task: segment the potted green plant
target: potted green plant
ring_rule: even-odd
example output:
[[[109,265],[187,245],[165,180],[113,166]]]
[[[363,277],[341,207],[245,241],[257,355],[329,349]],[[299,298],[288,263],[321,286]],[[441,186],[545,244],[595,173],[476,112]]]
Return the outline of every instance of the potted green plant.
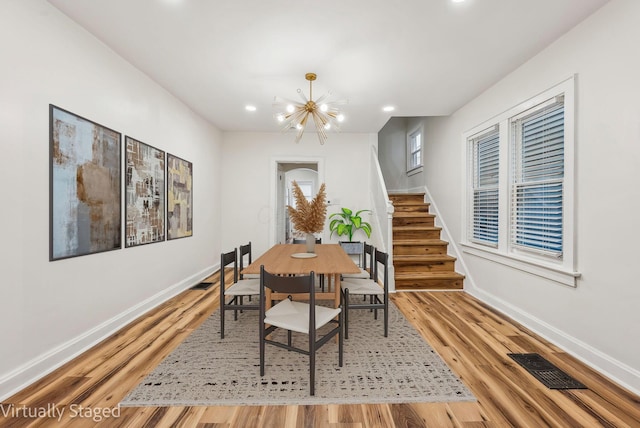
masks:
[[[329,228],[331,232],[331,236],[336,233],[340,236],[348,236],[348,241],[353,243],[353,236],[358,230],[362,230],[370,239],[371,233],[371,225],[367,222],[363,221],[360,215],[365,212],[371,212],[371,210],[361,210],[354,213],[351,209],[343,207],[340,212],[334,213],[329,216],[330,224]]]

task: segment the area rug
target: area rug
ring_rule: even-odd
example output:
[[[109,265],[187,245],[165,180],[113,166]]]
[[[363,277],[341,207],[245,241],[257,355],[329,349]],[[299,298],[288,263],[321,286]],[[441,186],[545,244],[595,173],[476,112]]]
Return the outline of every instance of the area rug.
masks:
[[[268,345],[266,349],[265,377],[259,376],[259,348],[257,311],[245,311],[234,321],[232,312],[228,311],[225,325],[225,339],[221,340],[219,312],[215,312],[182,343],[119,404],[127,406],[291,405],[434,402],[475,401],[475,397],[404,317],[394,304],[390,302],[388,338],[384,338],[381,313],[376,321],[369,310],[350,310],[349,339],[344,341],[344,365],[338,366],[338,342],[332,339],[318,351],[316,361],[316,396],[309,396],[309,369],[307,356]],[[294,345],[306,340],[306,335],[297,336],[294,332]]]

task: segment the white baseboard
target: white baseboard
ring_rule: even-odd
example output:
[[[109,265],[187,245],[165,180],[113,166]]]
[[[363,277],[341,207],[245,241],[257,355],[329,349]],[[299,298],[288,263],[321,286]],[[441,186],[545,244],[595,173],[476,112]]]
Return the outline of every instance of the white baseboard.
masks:
[[[207,268],[177,283],[89,330],[23,364],[0,378],[0,403],[81,354],[118,331],[139,317],[187,289],[192,287],[219,269],[219,264]]]
[[[510,317],[552,343],[596,370],[636,395],[640,395],[640,371],[627,365],[558,329],[486,291],[474,287],[467,292],[498,311]]]

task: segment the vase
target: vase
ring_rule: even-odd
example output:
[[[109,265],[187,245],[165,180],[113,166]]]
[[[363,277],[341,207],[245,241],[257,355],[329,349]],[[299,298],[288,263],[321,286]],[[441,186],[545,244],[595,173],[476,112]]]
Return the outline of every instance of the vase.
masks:
[[[306,233],[306,249],[307,253],[314,253],[315,249],[316,239],[314,235],[310,233]]]

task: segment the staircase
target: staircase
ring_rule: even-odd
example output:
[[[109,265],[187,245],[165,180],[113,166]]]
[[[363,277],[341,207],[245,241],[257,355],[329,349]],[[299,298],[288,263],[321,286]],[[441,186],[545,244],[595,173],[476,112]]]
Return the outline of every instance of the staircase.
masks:
[[[394,205],[393,224],[393,263],[395,271],[395,290],[442,290],[463,289],[464,275],[455,272],[455,258],[447,254],[448,243],[440,239],[441,228],[435,226],[435,215],[429,213],[429,204],[424,202],[424,193],[408,193],[388,195]]]

